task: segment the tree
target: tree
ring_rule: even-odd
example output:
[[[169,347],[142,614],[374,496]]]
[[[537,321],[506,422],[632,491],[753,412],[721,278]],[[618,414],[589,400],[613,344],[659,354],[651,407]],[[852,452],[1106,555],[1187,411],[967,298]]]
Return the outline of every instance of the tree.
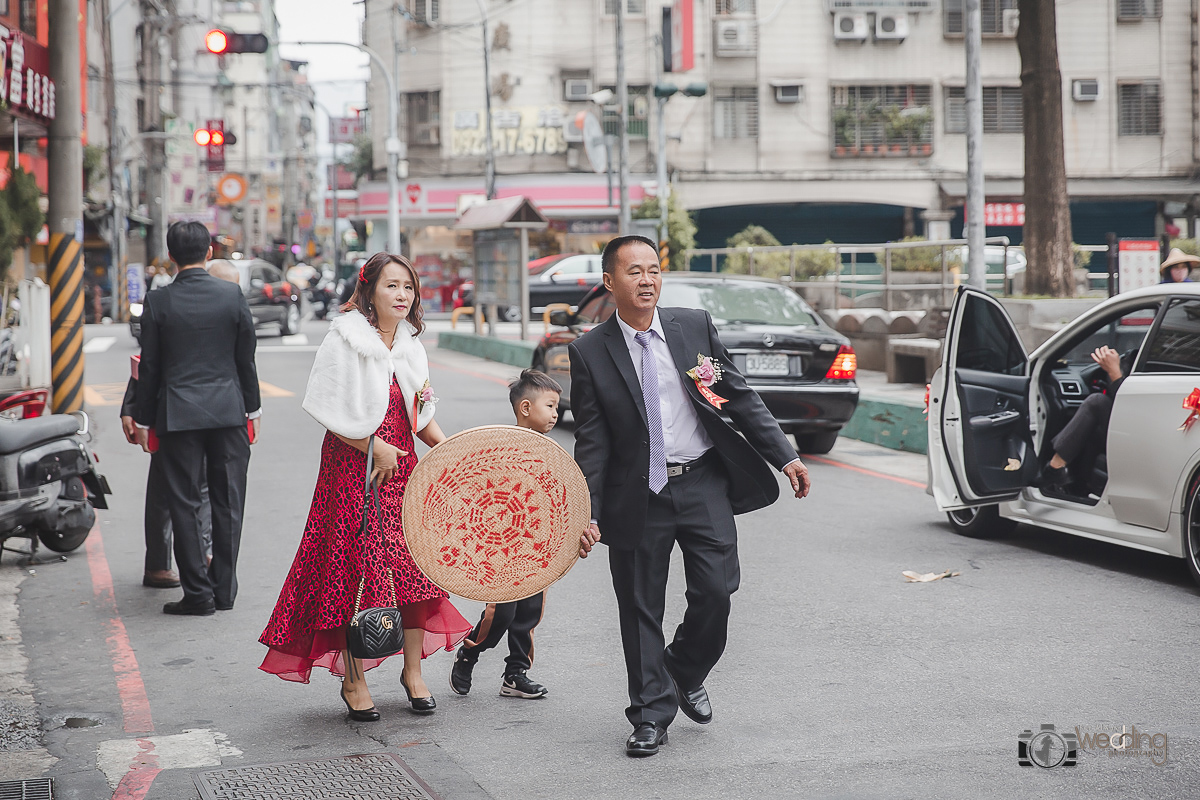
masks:
[[[1058,57],[1056,31],[1056,3],[1039,0],[1018,0],[1020,22],[1016,39],[1021,62],[1021,76],[1024,119],[1024,194],[1025,208],[1024,245],[1028,261],[1026,286],[1028,293],[1064,297],[1072,295],[1074,290],[1071,224],[1064,150],[1061,74]]]
[[[770,277],[779,277],[789,274],[789,256],[785,251],[774,253],[754,253],[752,271],[749,253],[737,253],[726,255],[723,267],[724,271],[741,274],[753,274]],[[762,226],[751,224],[727,240],[726,247],[733,248],[746,248],[777,247],[782,244],[771,232]]]
[[[670,269],[678,271],[685,271],[690,269],[684,252],[695,247],[695,237],[697,227],[689,212],[677,200],[678,194],[673,192],[668,196],[667,239],[669,251]],[[637,219],[658,219],[660,215],[658,198],[646,198],[632,216]]]
[[[373,142],[369,136],[364,135],[357,138],[354,142],[354,149],[347,164],[353,172],[357,179],[370,178],[373,171]]]

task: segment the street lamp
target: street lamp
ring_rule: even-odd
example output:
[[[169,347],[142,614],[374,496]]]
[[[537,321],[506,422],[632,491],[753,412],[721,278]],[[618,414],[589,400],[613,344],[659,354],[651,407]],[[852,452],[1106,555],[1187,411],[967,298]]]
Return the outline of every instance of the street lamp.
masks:
[[[668,239],[668,210],[667,203],[669,194],[665,150],[667,138],[664,119],[666,102],[677,92],[689,97],[703,97],[707,92],[707,84],[703,82],[690,83],[681,89],[672,83],[660,82],[655,85],[653,93],[657,100],[657,176],[660,225],[659,237],[661,241]]]
[[[399,156],[403,146],[398,134],[398,97],[394,80],[381,58],[375,51],[365,45],[348,42],[330,41],[299,41],[280,44],[309,45],[333,45],[353,47],[367,54],[377,67],[384,78],[388,90],[389,112],[389,135],[385,143],[388,162],[388,209],[387,213],[388,229],[388,252],[398,254],[401,248],[399,202]]]

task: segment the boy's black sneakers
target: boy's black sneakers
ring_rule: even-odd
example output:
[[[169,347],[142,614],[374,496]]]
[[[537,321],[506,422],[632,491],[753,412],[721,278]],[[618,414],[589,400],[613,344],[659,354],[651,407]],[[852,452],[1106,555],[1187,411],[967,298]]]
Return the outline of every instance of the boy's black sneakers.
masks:
[[[518,671],[504,676],[500,692],[501,696],[529,699],[537,699],[546,696],[548,691],[544,686],[529,679],[524,671]]]
[[[465,644],[457,651],[450,676],[450,685],[453,691],[460,695],[467,695],[471,689],[472,681],[472,672],[476,662],[476,658],[471,657],[467,651]]]

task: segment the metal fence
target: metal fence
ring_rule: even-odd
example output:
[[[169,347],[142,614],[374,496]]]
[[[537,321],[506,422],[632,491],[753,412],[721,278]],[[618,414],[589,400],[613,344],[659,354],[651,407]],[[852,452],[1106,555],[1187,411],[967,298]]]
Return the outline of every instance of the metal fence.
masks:
[[[789,256],[786,273],[770,275],[791,285],[819,308],[844,306],[877,307],[890,311],[946,306],[957,288],[966,278],[965,268],[967,240],[963,239],[943,240],[862,244],[822,244],[752,247],[689,249],[683,254],[691,268],[723,273],[726,258],[731,255],[745,256],[748,274],[759,275],[767,256],[771,256],[769,272],[778,272],[780,253]],[[1006,237],[985,238],[985,246],[999,250],[1002,256],[998,264],[989,262],[985,279],[988,292],[1007,296],[1012,294],[1017,276],[1008,274],[1009,251],[1021,251]],[[806,277],[798,266],[805,253],[832,253],[838,267],[828,274]],[[893,264],[909,254],[900,252],[937,248],[935,269],[914,270],[894,268]],[[1107,280],[1108,273],[1088,271],[1089,288],[1094,282]],[[1091,245],[1078,248],[1090,252],[1107,252],[1107,245]]]

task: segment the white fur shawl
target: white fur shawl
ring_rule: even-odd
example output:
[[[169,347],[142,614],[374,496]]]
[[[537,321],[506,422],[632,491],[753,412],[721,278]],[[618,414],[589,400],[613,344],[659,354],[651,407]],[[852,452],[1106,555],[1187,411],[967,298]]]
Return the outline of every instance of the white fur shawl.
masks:
[[[401,323],[390,351],[380,338],[377,331],[359,311],[353,310],[335,317],[317,352],[302,407],[328,430],[347,438],[362,439],[376,432],[387,414],[391,379],[394,374],[404,399],[406,413],[411,422],[415,400],[428,378],[428,361],[424,347],[414,334],[416,330],[406,321]],[[434,416],[434,403],[428,402],[423,405],[413,426],[414,432],[423,429]]]

